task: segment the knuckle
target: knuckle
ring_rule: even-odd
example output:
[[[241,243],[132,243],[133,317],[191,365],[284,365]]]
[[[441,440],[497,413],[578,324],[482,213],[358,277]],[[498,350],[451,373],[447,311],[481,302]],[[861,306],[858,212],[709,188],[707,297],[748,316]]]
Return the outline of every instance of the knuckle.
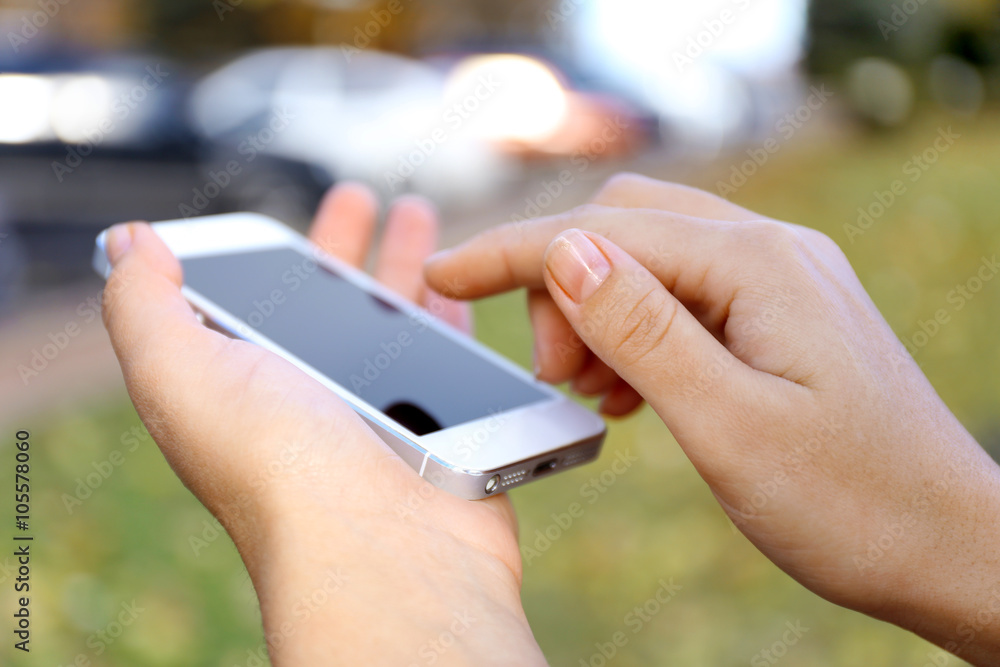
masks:
[[[777,221],[763,220],[747,224],[743,226],[751,241],[771,258],[786,261],[794,261],[801,258],[805,243],[802,237],[795,229],[788,225]]]
[[[653,351],[660,347],[668,336],[677,313],[677,302],[667,298],[665,291],[654,287],[645,293],[630,309],[621,320],[620,326],[615,329],[619,332],[618,338],[613,347],[613,359],[627,367],[634,366]]]
[[[571,226],[585,228],[596,219],[600,218],[609,210],[607,206],[593,203],[587,203],[582,205],[575,207],[567,213],[567,219]]]
[[[807,240],[815,245],[818,250],[823,253],[834,257],[847,259],[838,243],[826,234],[814,229],[804,228],[802,232]]]
[[[485,245],[490,245],[507,242],[517,242],[525,233],[529,227],[536,223],[530,220],[520,220],[503,224],[486,230],[479,237],[480,241]]]
[[[633,172],[620,172],[608,178],[599,191],[598,199],[609,198],[624,192],[629,192],[647,183],[649,179]]]
[[[802,229],[802,233],[808,239],[826,247],[832,246],[839,247],[829,236],[819,230],[803,227]]]

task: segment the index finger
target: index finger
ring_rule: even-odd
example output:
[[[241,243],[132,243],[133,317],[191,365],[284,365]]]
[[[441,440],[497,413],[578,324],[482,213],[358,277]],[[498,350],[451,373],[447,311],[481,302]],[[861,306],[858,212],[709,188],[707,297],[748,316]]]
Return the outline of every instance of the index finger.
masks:
[[[578,228],[609,238],[656,275],[668,289],[696,289],[698,285],[685,283],[681,276],[703,277],[727,259],[736,259],[733,239],[728,232],[735,223],[700,219],[668,211],[645,209],[626,209],[590,204],[556,215],[525,222],[510,223],[488,230],[454,249],[432,256],[425,266],[425,277],[430,287],[450,298],[472,299],[491,295],[522,287],[544,290],[543,257],[550,242],[563,231]]]

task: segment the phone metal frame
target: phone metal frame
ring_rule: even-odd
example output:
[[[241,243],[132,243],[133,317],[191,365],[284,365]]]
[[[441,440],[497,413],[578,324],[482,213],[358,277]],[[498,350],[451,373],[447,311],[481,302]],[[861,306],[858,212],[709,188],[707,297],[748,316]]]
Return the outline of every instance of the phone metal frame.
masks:
[[[541,382],[512,362],[375,281],[371,276],[327,253],[285,225],[269,217],[247,212],[153,223],[153,228],[178,258],[239,253],[287,246],[365,291],[385,301],[402,312],[539,389],[548,399],[419,436],[186,285],[181,293],[206,322],[228,335],[252,342],[282,356],[345,400],[397,454],[424,478],[439,487],[466,499],[481,499],[529,482],[541,474],[546,475],[590,462],[598,457],[606,434],[606,426],[599,416],[569,399],[550,386]],[[95,270],[106,279],[111,271],[105,252],[105,231],[97,239],[93,263]],[[468,457],[470,440],[477,448]],[[542,442],[555,444],[542,448]]]

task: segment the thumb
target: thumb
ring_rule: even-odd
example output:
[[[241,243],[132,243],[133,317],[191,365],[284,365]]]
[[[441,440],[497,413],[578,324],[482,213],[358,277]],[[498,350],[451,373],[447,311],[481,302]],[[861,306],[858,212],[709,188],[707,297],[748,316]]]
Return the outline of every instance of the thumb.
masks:
[[[203,374],[229,339],[202,326],[181,292],[182,276],[181,265],[151,227],[144,223],[115,226],[106,233],[105,241],[108,258],[113,268],[102,296],[104,322],[121,367],[127,388],[140,415],[155,438],[158,433],[155,422],[162,420],[165,405],[178,412],[197,400],[201,392],[191,390],[195,386],[204,386],[208,378]]]
[[[664,286],[651,272],[623,250],[602,236],[573,229],[561,234],[552,241],[545,254],[545,282],[554,300],[576,332],[590,349],[642,395],[663,419],[678,440],[718,435],[720,416],[726,416],[737,397],[746,395],[757,381],[756,372],[731,354]]]
[[[200,324],[181,292],[182,274],[180,263],[149,225],[140,223],[113,226],[106,234],[105,241],[108,258],[113,268],[103,295],[103,312],[105,324],[128,381],[131,370],[136,366],[144,367],[182,346],[189,356],[202,348],[190,344],[197,338],[211,340],[215,336]]]

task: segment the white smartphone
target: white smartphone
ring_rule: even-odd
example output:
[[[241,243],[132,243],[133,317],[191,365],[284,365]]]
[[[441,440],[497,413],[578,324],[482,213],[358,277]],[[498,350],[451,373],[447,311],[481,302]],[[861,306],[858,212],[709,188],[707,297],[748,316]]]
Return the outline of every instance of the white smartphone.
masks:
[[[262,215],[242,213],[155,223],[153,228],[183,264],[184,295],[207,324],[231,336],[258,344],[289,360],[348,402],[383,439],[424,478],[439,487],[466,499],[480,499],[597,458],[607,430],[601,417],[564,396],[509,361],[377,283],[373,278],[329,255],[282,223]],[[93,267],[105,278],[109,272],[103,232],[98,238]]]

